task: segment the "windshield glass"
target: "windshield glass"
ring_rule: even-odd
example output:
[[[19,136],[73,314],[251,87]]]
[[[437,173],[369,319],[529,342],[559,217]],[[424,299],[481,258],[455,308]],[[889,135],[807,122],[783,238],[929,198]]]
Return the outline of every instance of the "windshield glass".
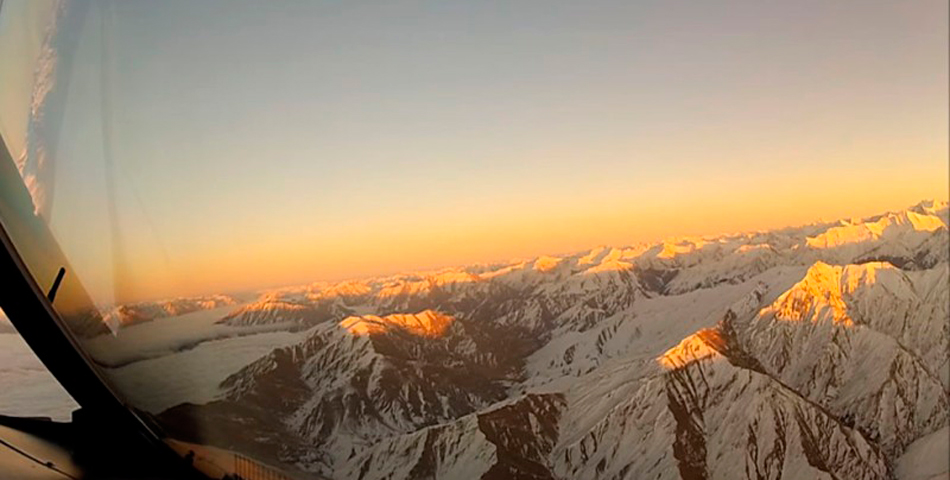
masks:
[[[505,3],[2,0],[0,21],[0,221],[36,282],[45,292],[65,272],[52,306],[95,370],[128,407],[154,418],[169,444],[215,478],[235,474],[242,478],[738,478],[753,472],[797,471],[840,478],[886,478],[945,433],[950,415],[948,345],[947,2],[720,2],[719,6],[610,1]]]

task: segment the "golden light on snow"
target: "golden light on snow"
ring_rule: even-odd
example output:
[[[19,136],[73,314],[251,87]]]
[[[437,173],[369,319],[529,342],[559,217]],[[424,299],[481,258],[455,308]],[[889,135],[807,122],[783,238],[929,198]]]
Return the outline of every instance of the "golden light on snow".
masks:
[[[340,326],[354,335],[365,335],[386,333],[395,330],[402,330],[420,337],[437,338],[442,336],[454,321],[454,317],[431,310],[427,310],[414,314],[396,314],[383,316],[369,315],[349,317],[340,322]]]
[[[476,282],[482,280],[478,275],[462,272],[447,270],[424,274],[420,274],[421,279],[415,280],[407,280],[405,277],[395,276],[389,284],[381,288],[377,294],[380,298],[386,298],[428,292],[435,288],[447,287],[455,284]]]
[[[682,238],[684,239],[675,239],[664,242],[662,251],[658,254],[658,258],[668,259],[691,252],[702,247],[706,242],[702,239]]]
[[[852,298],[855,293],[879,285],[892,296],[904,288],[899,282],[887,282],[885,277],[893,278],[895,273],[901,275],[901,270],[886,262],[872,262],[844,265],[831,265],[818,260],[809,267],[804,277],[781,295],[771,304],[758,311],[757,318],[793,322],[830,322],[837,326],[852,327],[856,323],[851,316],[846,298]],[[700,360],[722,356],[726,348],[726,341],[718,327],[699,330],[662,354],[655,360],[661,365],[670,369],[680,368]]]
[[[804,279],[777,299],[773,304],[762,313],[773,313],[776,319],[790,321],[803,321],[817,314],[817,318],[826,318],[839,325],[850,326],[855,323],[849,313],[844,297],[866,286],[877,284],[879,271],[883,269],[896,269],[891,264],[880,262],[870,262],[858,265],[837,266],[818,261],[809,268]]]
[[[931,215],[924,215],[911,211],[905,211],[895,215],[886,215],[876,221],[868,222],[857,221],[844,223],[839,226],[831,228],[819,235],[807,239],[808,246],[815,248],[833,248],[848,244],[853,244],[876,239],[884,235],[890,230],[894,230],[906,225],[917,231],[932,232],[945,226],[938,217]]]
[[[540,271],[549,271],[554,269],[561,263],[561,259],[556,257],[546,256],[542,256],[537,259],[534,263],[534,269]]]
[[[634,264],[616,259],[605,259],[604,261],[584,271],[585,274],[590,275],[601,273],[626,270],[632,269]]]
[[[809,307],[826,309],[835,323],[849,325],[853,323],[847,312],[847,306],[841,297],[840,267],[831,266],[823,262],[816,262],[808,271],[806,277],[778,299],[772,307],[776,318],[792,321],[804,321],[812,312]]]
[[[663,353],[657,360],[659,364],[668,369],[674,369],[683,367],[697,361],[710,358],[717,358],[722,356],[720,352],[714,347],[722,344],[721,336],[717,330],[713,328],[701,330],[683,339],[679,344]]]

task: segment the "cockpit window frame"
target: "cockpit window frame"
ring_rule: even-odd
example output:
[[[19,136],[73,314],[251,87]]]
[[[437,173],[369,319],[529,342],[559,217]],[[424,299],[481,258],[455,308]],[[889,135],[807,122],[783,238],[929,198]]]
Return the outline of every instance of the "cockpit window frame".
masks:
[[[108,429],[126,435],[132,435],[170,460],[177,460],[181,457],[163,441],[164,436],[159,426],[145,414],[126,404],[97,371],[92,361],[79,346],[77,340],[68,329],[48,298],[45,289],[36,283],[10,237],[4,219],[0,217],[0,274],[4,287],[0,289],[0,306],[16,330],[52,375],[80,406],[85,418],[93,418],[106,424]],[[0,134],[0,161],[12,166],[12,159],[5,140]]]

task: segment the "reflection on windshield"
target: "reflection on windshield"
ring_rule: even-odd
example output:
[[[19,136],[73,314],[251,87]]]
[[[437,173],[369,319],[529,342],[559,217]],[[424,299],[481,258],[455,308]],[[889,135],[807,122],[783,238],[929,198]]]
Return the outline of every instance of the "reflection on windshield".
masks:
[[[0,221],[39,287],[46,292],[65,271],[52,306],[94,368],[128,406],[158,422],[169,446],[214,478],[738,478],[799,471],[803,477],[890,478],[903,452],[946,426],[950,415],[948,348],[946,140],[946,90],[944,5],[809,6],[755,3],[731,8],[528,2],[505,6],[408,3],[346,6],[328,2],[4,0],[0,12]]]

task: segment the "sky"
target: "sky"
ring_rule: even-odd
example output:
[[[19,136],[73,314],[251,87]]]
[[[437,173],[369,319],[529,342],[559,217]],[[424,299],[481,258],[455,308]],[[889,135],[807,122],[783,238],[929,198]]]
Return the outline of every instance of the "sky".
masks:
[[[144,299],[331,280],[576,251],[602,244],[625,245],[680,235],[702,235],[763,229],[879,213],[912,205],[925,198],[948,198],[948,9],[946,1],[807,1],[635,2],[625,1],[415,2],[87,1],[84,21],[70,23],[71,71],[56,71],[63,100],[49,109],[62,117],[56,147],[50,226],[94,297],[103,299],[122,289],[124,299]],[[0,72],[0,131],[15,157],[26,148],[37,59],[55,1],[5,0],[0,17],[0,60],[13,67]],[[115,230],[108,214],[106,151],[111,152],[118,220]]]

